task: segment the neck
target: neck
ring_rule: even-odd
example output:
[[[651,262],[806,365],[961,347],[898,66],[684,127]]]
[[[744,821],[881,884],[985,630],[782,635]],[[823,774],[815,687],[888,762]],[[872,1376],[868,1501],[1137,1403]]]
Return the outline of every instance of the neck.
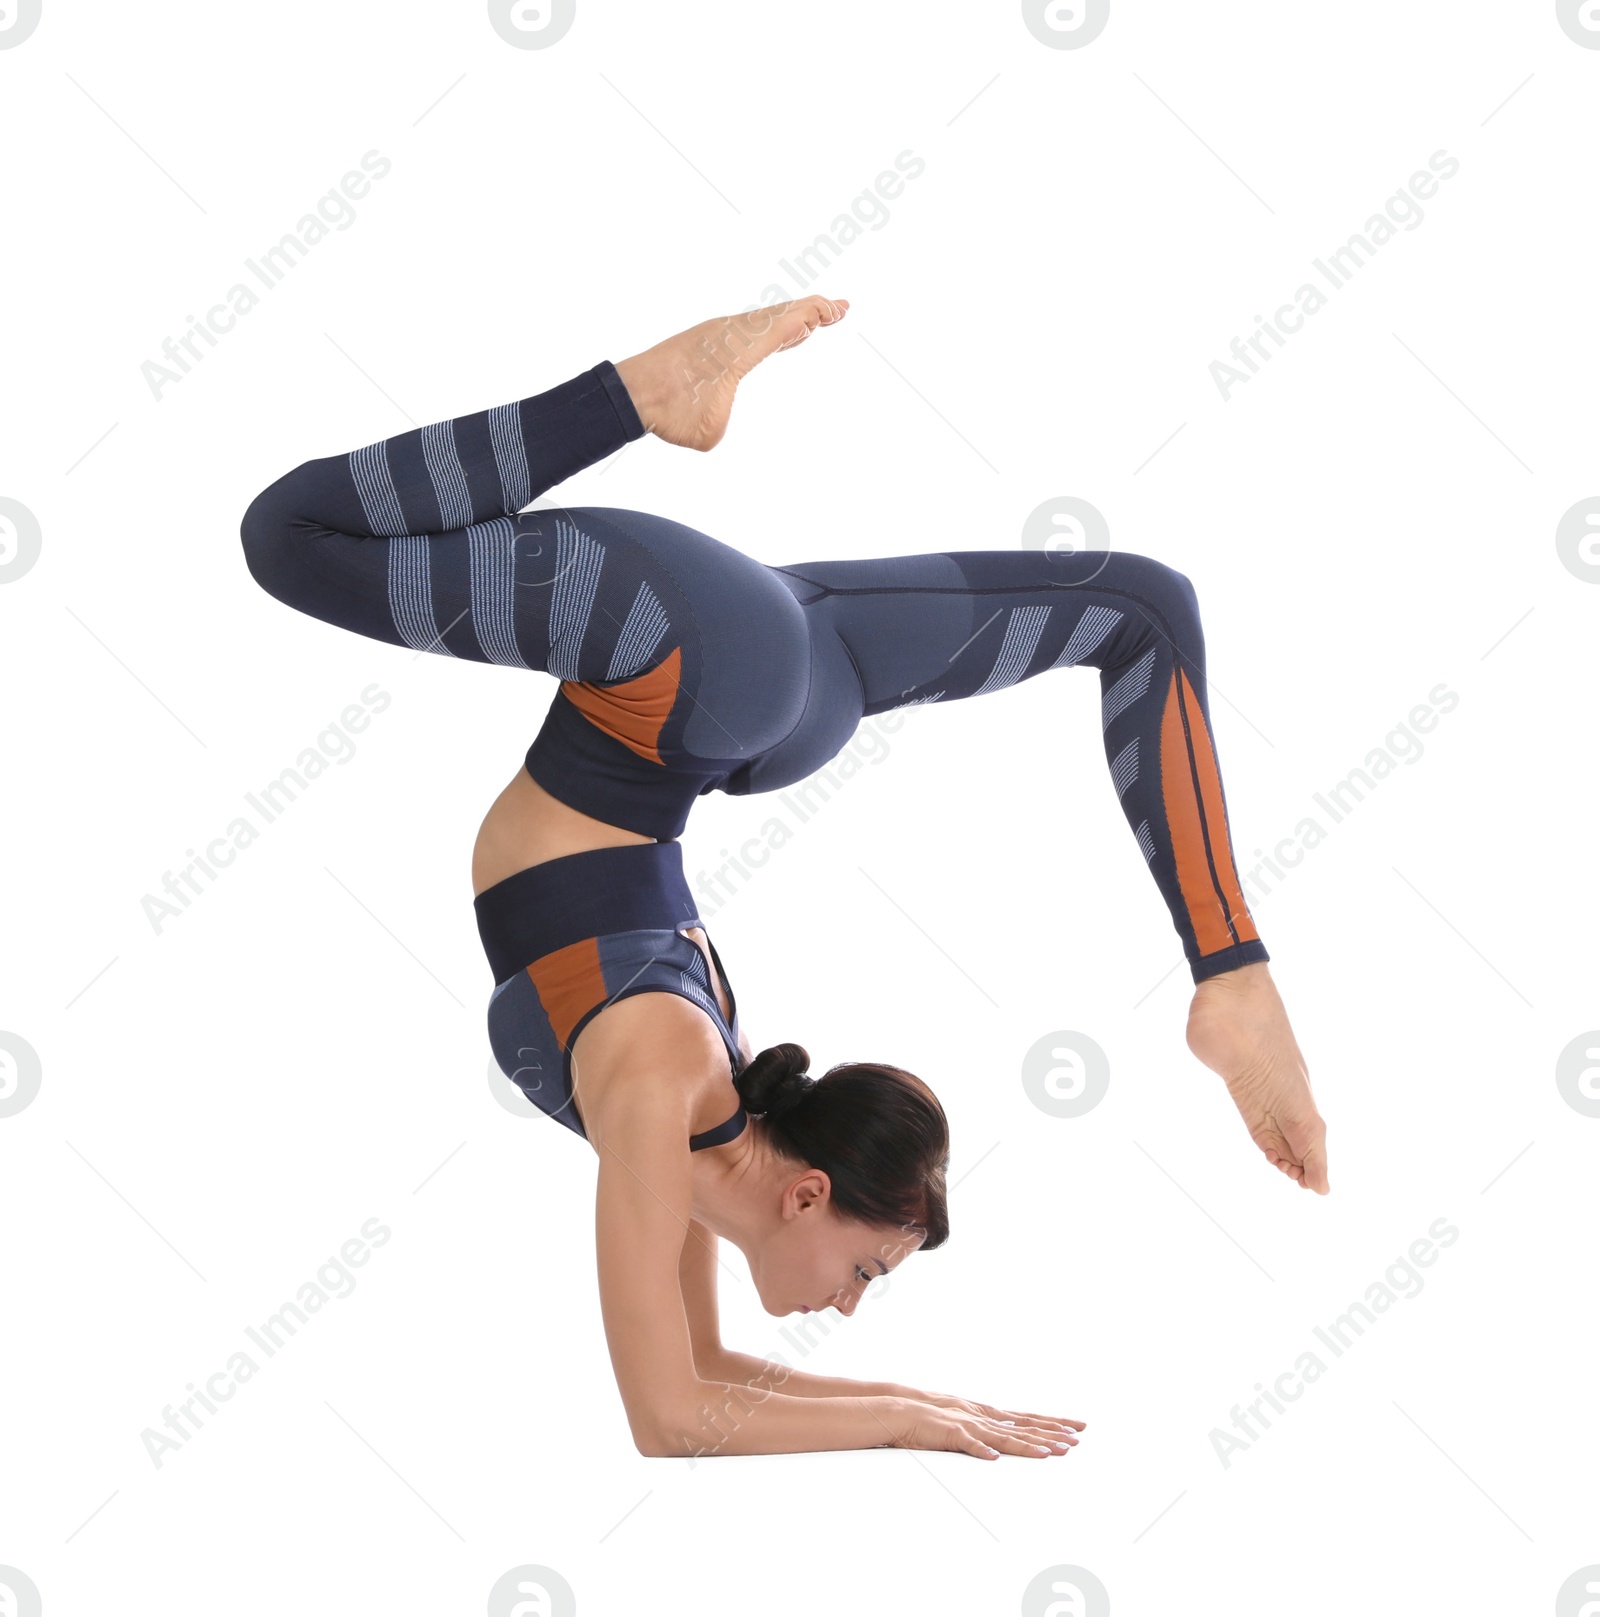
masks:
[[[781,1181],[796,1168],[772,1149],[764,1123],[752,1116],[736,1140],[693,1154],[692,1217],[748,1254],[770,1216],[769,1208]]]

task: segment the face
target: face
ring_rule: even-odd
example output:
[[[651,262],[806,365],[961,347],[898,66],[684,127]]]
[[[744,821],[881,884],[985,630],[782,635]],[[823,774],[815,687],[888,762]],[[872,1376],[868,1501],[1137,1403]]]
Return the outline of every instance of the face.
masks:
[[[817,1169],[798,1174],[784,1189],[776,1223],[760,1251],[755,1278],[763,1306],[770,1315],[817,1311],[830,1306],[847,1316],[852,1315],[872,1280],[893,1270],[921,1244],[921,1234],[894,1226],[871,1226],[841,1217],[830,1198],[828,1176]]]

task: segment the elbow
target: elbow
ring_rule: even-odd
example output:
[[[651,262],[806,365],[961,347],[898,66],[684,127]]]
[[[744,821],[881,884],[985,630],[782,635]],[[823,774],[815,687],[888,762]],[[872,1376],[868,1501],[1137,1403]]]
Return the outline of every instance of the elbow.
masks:
[[[694,1457],[699,1451],[689,1436],[689,1423],[679,1419],[657,1419],[630,1421],[630,1427],[635,1447],[640,1456],[656,1458],[673,1458]]]
[[[656,1458],[681,1457],[688,1451],[670,1441],[663,1430],[634,1428],[633,1433],[634,1446],[641,1456]]]
[[[726,1439],[726,1430],[719,1429],[708,1401],[712,1389],[707,1389],[704,1396],[690,1399],[669,1409],[630,1418],[629,1425],[636,1449],[643,1457],[694,1458],[714,1453]]]

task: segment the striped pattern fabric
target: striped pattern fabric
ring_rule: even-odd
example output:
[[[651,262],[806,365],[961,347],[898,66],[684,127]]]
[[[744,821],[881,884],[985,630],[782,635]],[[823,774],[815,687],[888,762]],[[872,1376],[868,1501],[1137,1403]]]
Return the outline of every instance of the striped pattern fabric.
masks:
[[[1051,666],[1055,668],[1077,665],[1094,652],[1108,634],[1121,622],[1123,614],[1119,610],[1095,605],[1086,609],[1075,626],[1063,650]]]
[[[434,651],[447,655],[454,655],[443,643],[434,615],[432,598],[429,541],[427,536],[402,534],[389,539],[388,591],[390,610],[397,630],[405,644],[418,651]]]
[[[466,476],[456,447],[453,422],[448,420],[422,427],[420,434],[424,460],[439,504],[442,530],[449,531],[464,527],[471,521],[472,511]]]
[[[1128,788],[1136,781],[1139,771],[1139,738],[1136,734],[1111,761],[1111,771],[1119,799],[1124,796]]]
[[[617,642],[605,678],[609,680],[629,678],[647,666],[658,644],[669,628],[668,616],[648,584],[642,581]]]
[[[514,403],[490,409],[487,413],[488,427],[502,491],[503,509],[508,513],[518,511],[532,499],[532,495],[519,406]]]
[[[589,623],[604,558],[604,548],[565,519],[557,519],[557,571],[550,609],[548,671],[561,680],[578,680],[581,648]]]
[[[712,1015],[714,1020],[721,1021],[720,1011],[713,1001],[704,957],[695,948],[695,956],[679,974],[682,993],[699,1004]]]
[[[1135,834],[1146,863],[1149,864],[1155,855],[1155,847],[1148,820],[1142,820],[1136,829]]]
[[[1143,696],[1149,689],[1156,656],[1156,649],[1152,646],[1139,660],[1106,691],[1102,699],[1102,724],[1103,732],[1124,711]]]
[[[371,533],[388,539],[388,602],[397,635],[411,649],[455,655],[443,640],[433,600],[433,546],[435,539],[466,540],[472,629],[484,661],[505,666],[532,668],[516,632],[519,606],[525,613],[538,591],[530,586],[522,602],[516,577],[517,524],[509,514],[474,523],[469,480],[457,440],[455,420],[422,426],[415,438],[438,511],[437,535],[410,533],[389,457],[397,438],[356,448],[345,459]],[[562,681],[579,680],[583,647],[594,610],[605,554],[603,545],[564,518],[556,518],[556,571],[548,597],[547,670]],[[669,616],[650,584],[641,581],[604,675],[607,680],[627,679],[648,666],[670,629]],[[519,404],[507,404],[484,413],[504,510],[516,512],[532,498],[527,450]]]
[[[972,694],[981,695],[1009,686],[1022,678],[1034,654],[1051,612],[1050,605],[1032,605],[1010,609],[1002,643],[991,672]]]
[[[506,666],[529,667],[518,647],[515,630],[515,525],[508,516],[468,527],[472,624],[486,661]]]
[[[351,475],[359,496],[366,521],[376,535],[391,537],[406,534],[407,527],[387,458],[387,441],[381,441],[350,452],[348,459]]]

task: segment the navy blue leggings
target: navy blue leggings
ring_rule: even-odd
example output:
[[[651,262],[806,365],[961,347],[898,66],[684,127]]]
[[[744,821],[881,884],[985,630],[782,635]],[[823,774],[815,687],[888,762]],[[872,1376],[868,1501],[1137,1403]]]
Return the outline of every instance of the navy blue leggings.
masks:
[[[1083,665],[1100,670],[1103,746],[1122,809],[1173,918],[1195,981],[1269,957],[1248,912],[1231,852],[1224,796],[1209,725],[1201,621],[1190,581],[1163,563],[1128,552],[971,551],[768,566],[695,530],[652,514],[600,506],[520,511],[548,489],[645,432],[616,368],[605,361],[550,391],[299,466],[261,492],[243,517],[247,564],[260,586],[295,609],[366,636],[439,654],[548,672],[561,681],[525,766],[550,795],[610,824],[664,840],[680,836],[697,795],[772,791],[809,776],[846,746],[863,715],[991,693],[1047,670]]]

